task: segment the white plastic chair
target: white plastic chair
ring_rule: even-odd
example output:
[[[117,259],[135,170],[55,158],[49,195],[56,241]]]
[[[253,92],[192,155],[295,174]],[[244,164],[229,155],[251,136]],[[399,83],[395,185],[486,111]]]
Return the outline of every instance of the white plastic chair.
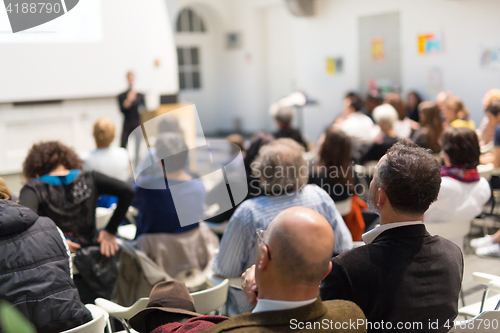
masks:
[[[472,319],[458,322],[455,322],[449,333],[464,333],[468,332],[475,333],[485,333],[498,332],[500,329],[500,309],[495,311],[488,311],[484,312]]]
[[[111,316],[119,320],[125,328],[125,332],[130,333],[137,332],[131,328],[128,322],[130,318],[140,311],[146,308],[148,302],[148,298],[141,298],[135,302],[132,306],[128,307],[124,307],[117,304],[108,300],[101,298],[97,298],[94,303],[100,308],[107,312]]]
[[[351,212],[352,208],[352,196],[350,196],[350,197],[346,199],[341,201],[335,202],[335,205],[341,216],[345,216],[349,214]]]
[[[213,287],[208,289],[190,294],[193,298],[195,306],[196,312],[200,314],[206,314],[221,308],[226,303],[228,294],[229,280],[225,279],[220,283]],[[128,322],[130,318],[140,311],[146,308],[149,300],[148,298],[142,298],[138,300],[130,307],[124,307],[105,299],[97,298],[94,303],[105,311],[111,316],[118,319],[123,325],[126,333],[135,333],[136,331],[131,328]]]
[[[477,169],[481,177],[485,178],[488,181],[490,181],[494,171],[494,167],[493,163],[488,163],[490,164],[482,165],[481,164],[477,166]]]
[[[69,330],[60,333],[103,333],[108,323],[109,316],[104,310],[96,306],[91,304],[87,304],[86,307],[91,313],[93,319],[90,321],[84,324]]]
[[[136,225],[132,224],[126,224],[128,225],[119,226],[117,230],[117,234],[120,238],[131,241],[134,240],[136,235],[137,229]]]
[[[105,228],[113,214],[116,207],[114,206],[113,206],[109,208],[99,207],[96,208],[96,229],[100,230]],[[134,224],[135,224],[135,218],[138,214],[138,210],[134,207],[130,206],[126,214],[126,218]]]
[[[99,230],[104,229],[107,225],[114,211],[114,208],[110,208],[98,207],[96,209],[96,229]]]
[[[490,310],[494,310],[498,308],[500,299],[500,276],[489,274],[488,273],[474,272],[473,275],[473,280],[486,286],[485,291],[484,289],[482,300],[479,302],[463,307],[458,310],[458,314],[467,317],[474,317],[480,315],[483,311]],[[488,298],[489,290],[499,293]]]
[[[208,289],[196,292],[190,294],[193,298],[195,306],[196,312],[200,314],[207,314],[220,308],[226,303],[228,295],[229,284],[229,280],[225,279],[220,283],[213,287]]]
[[[427,231],[432,235],[438,235],[452,241],[459,246],[463,252],[464,241],[464,237],[468,235],[470,231],[471,225],[471,221],[457,221],[441,223],[428,223],[428,224],[424,221]]]

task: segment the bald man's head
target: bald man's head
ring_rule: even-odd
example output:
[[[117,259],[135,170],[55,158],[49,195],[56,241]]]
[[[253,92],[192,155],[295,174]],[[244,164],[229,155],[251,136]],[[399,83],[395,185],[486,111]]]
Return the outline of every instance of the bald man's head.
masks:
[[[320,214],[313,210],[303,207],[293,207],[285,210],[276,216],[270,224],[265,235],[265,240],[272,252],[272,261],[284,281],[290,283],[306,285],[318,285],[327,272],[334,248],[334,236],[332,228],[326,219]]]

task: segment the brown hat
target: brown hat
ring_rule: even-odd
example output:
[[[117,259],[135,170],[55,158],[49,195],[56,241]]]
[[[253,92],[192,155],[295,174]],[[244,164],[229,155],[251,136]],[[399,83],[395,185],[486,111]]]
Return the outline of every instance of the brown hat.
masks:
[[[153,312],[160,311],[166,313],[180,314],[195,317],[200,316],[201,315],[195,312],[194,301],[184,283],[177,281],[170,281],[166,282],[161,282],[155,285],[150,294],[150,295],[147,307],[130,318],[129,323],[133,329],[140,332],[144,330],[145,319],[146,315]]]

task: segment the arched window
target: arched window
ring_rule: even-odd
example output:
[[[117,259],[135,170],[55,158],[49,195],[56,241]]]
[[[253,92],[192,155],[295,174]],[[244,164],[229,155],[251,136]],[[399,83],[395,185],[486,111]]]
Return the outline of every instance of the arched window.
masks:
[[[177,18],[176,27],[176,32],[206,32],[206,28],[204,23],[201,17],[196,12],[189,8],[184,8],[179,14]]]

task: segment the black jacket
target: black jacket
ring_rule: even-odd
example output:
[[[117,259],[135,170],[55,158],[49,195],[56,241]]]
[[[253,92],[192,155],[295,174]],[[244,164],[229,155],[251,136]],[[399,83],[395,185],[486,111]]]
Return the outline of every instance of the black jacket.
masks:
[[[70,276],[69,259],[61,236],[55,224],[48,218],[40,217],[28,208],[10,201],[0,200],[0,298],[6,300],[12,304],[34,324],[38,332],[59,332],[73,328],[91,320],[91,315],[81,302],[76,288]]]
[[[119,107],[124,116],[124,123],[134,123],[139,122],[140,118],[141,108],[146,109],[145,101],[145,97],[142,93],[137,93],[137,96],[135,100],[127,110],[123,105],[124,102],[127,98],[128,94],[130,90],[126,90],[128,91],[121,93],[118,97]]]
[[[415,332],[448,332],[447,324],[451,326],[458,313],[458,301],[463,274],[463,258],[461,250],[453,243],[439,236],[431,236],[426,230],[424,225],[412,225],[385,230],[371,243],[340,255],[332,259],[333,267],[331,272],[321,284],[321,298],[325,300],[342,299],[353,301],[363,310],[368,321],[372,323],[391,322],[393,329],[368,329],[368,332],[380,332],[389,331],[393,332],[398,322],[404,323],[423,323],[419,330],[396,329],[396,331]],[[433,329],[428,324],[437,322],[439,329]]]

